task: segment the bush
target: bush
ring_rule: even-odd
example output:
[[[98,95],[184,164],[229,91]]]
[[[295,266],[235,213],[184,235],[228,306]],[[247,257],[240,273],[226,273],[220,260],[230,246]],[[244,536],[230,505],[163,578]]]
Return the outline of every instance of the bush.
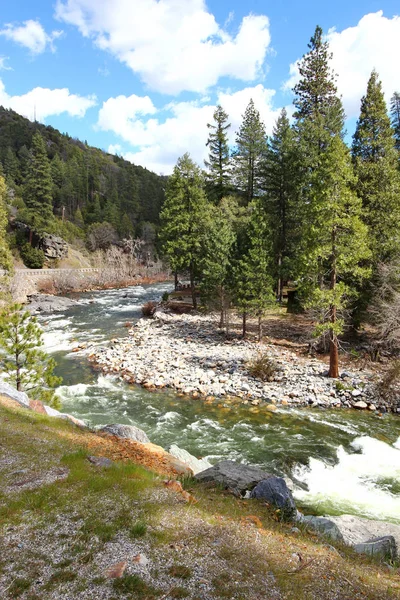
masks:
[[[250,375],[255,378],[259,379],[263,381],[267,381],[271,380],[277,371],[278,367],[276,363],[265,353],[263,354],[259,354],[258,356],[248,363],[247,368]]]
[[[382,379],[378,384],[378,391],[382,397],[387,398],[394,394],[398,389],[400,382],[400,360],[395,360],[390,366],[384,375]]]
[[[149,301],[142,306],[142,315],[146,317],[151,317],[153,316],[155,312],[157,307],[157,303],[153,301]]]
[[[169,298],[169,292],[165,291],[162,296],[162,300],[163,302],[167,302]]]
[[[26,243],[20,249],[20,255],[23,261],[25,266],[32,269],[40,269],[43,267],[45,259],[45,255],[43,251],[37,248],[33,248],[30,244]]]

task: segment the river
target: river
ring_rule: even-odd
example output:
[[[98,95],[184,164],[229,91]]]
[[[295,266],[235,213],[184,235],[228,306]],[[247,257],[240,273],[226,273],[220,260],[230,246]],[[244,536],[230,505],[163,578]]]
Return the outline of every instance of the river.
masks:
[[[207,457],[213,463],[223,459],[230,459],[262,466],[268,471],[288,475],[296,482],[295,495],[298,505],[307,511],[317,514],[338,514],[347,513],[400,523],[400,418],[392,415],[379,416],[372,413],[351,411],[284,408],[272,413],[260,407],[207,405],[200,400],[184,399],[170,392],[149,392],[137,386],[129,386],[115,378],[100,374],[92,369],[85,354],[70,352],[77,342],[101,344],[113,338],[127,335],[127,322],[133,322],[141,316],[141,305],[148,300],[158,300],[164,291],[171,289],[171,284],[165,283],[114,290],[98,291],[79,295],[83,302],[69,309],[63,314],[41,315],[39,319],[44,329],[45,348],[57,361],[57,374],[63,376],[63,384],[59,389],[65,411],[83,419],[93,426],[116,422],[136,425],[145,431],[153,442],[167,448],[173,442],[197,456]]]

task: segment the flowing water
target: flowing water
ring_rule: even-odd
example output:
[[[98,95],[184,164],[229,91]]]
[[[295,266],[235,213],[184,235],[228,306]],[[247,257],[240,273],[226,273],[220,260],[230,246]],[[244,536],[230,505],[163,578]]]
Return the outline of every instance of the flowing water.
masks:
[[[59,390],[65,411],[84,419],[91,425],[102,425],[115,422],[133,424],[145,430],[152,441],[166,448],[175,443],[197,456],[207,457],[211,462],[230,459],[261,466],[269,471],[290,476],[295,482],[295,496],[300,507],[316,514],[333,514],[350,513],[400,523],[400,418],[391,415],[379,416],[371,413],[341,410],[281,409],[272,414],[261,407],[208,405],[199,400],[183,399],[170,392],[149,392],[137,386],[129,386],[115,378],[100,374],[92,369],[84,354],[71,352],[77,341],[101,344],[112,338],[127,335],[126,323],[140,318],[140,306],[148,300],[159,299],[163,292],[171,288],[171,284],[157,284],[81,294],[82,303],[61,314],[40,317],[45,333],[45,346],[58,362],[57,373],[63,377],[63,385]]]

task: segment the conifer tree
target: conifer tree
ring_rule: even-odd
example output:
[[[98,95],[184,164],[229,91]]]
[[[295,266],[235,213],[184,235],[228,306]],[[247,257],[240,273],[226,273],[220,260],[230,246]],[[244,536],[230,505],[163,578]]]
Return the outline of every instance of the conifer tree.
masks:
[[[251,99],[247,107],[243,116],[243,120],[236,137],[236,147],[233,157],[233,173],[235,185],[243,197],[246,205],[250,203],[254,198],[259,196],[261,192],[262,166],[262,162],[265,156],[267,141],[265,130],[265,126],[261,119],[259,111],[255,107],[253,100]]]
[[[7,191],[6,185],[3,177],[0,175],[0,269],[10,272],[12,271],[13,265],[12,256],[7,241],[6,233],[8,224],[8,219],[6,203]]]
[[[394,132],[395,142],[395,146],[400,154],[400,93],[395,91],[391,99],[391,106],[390,104],[391,112],[391,124]]]
[[[210,130],[207,143],[209,150],[209,157],[205,164],[208,170],[207,185],[210,198],[218,202],[229,193],[230,179],[230,154],[227,133],[231,125],[228,121],[228,115],[219,104],[213,114],[214,124],[207,123],[207,126]]]
[[[277,297],[281,303],[282,300],[283,281],[292,274],[291,256],[295,251],[299,232],[296,212],[299,189],[298,162],[297,150],[294,133],[290,126],[289,120],[285,109],[283,109],[274,127],[272,137],[269,138],[263,176],[264,180],[263,187],[265,191],[263,200],[269,224],[274,259],[273,272],[276,281]]]
[[[178,161],[167,183],[165,200],[160,217],[162,225],[160,235],[164,254],[168,257],[171,268],[175,273],[189,271],[193,306],[197,308],[197,301],[195,289],[195,280],[198,274],[208,209],[208,203],[205,195],[203,178],[200,168],[193,162],[187,152]]]
[[[274,303],[273,284],[271,273],[272,252],[267,220],[263,209],[259,200],[255,200],[250,206],[251,214],[248,232],[248,247],[247,251],[238,262],[235,267],[236,303],[244,315],[248,313],[258,317],[258,340],[262,340],[263,333],[262,320],[267,309]],[[242,334],[246,335],[245,321]]]
[[[26,392],[29,397],[41,400],[55,407],[59,406],[59,402],[55,396],[54,387],[61,383],[61,379],[53,374],[55,364],[54,360],[49,358],[45,352],[39,348],[43,345],[42,338],[42,331],[35,318],[28,311],[24,311],[22,305],[14,304],[0,310],[0,362],[3,372],[7,373],[12,384],[16,386],[17,390]]]
[[[371,239],[371,248],[373,252],[373,262],[375,266],[380,262],[387,262],[398,256],[400,252],[400,234],[398,226],[400,215],[400,184],[398,168],[398,157],[394,145],[393,131],[387,111],[381,84],[377,72],[373,71],[368,82],[366,95],[361,99],[361,111],[353,139],[352,152],[357,181],[356,190],[362,200],[366,222],[369,228]]]
[[[24,200],[29,212],[29,224],[35,229],[42,230],[51,222],[53,217],[52,202],[52,181],[50,163],[47,154],[45,143],[40,133],[35,133],[32,139],[31,157],[28,169],[25,185]]]

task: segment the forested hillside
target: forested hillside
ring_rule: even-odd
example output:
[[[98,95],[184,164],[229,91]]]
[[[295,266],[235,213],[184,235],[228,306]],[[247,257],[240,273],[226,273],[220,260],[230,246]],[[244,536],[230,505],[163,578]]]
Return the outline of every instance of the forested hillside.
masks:
[[[136,166],[120,157],[111,155],[60,132],[54,128],[30,121],[13,111],[0,107],[0,168],[5,179],[13,205],[19,209],[21,219],[40,230],[40,223],[33,222],[30,214],[35,208],[35,201],[40,211],[47,202],[51,214],[75,225],[82,230],[95,223],[109,222],[120,237],[140,234],[144,223],[148,223],[157,226],[164,195],[165,179],[140,166]],[[40,176],[41,193],[34,189],[38,184],[38,172]],[[52,223],[45,219],[46,231],[52,228]]]

